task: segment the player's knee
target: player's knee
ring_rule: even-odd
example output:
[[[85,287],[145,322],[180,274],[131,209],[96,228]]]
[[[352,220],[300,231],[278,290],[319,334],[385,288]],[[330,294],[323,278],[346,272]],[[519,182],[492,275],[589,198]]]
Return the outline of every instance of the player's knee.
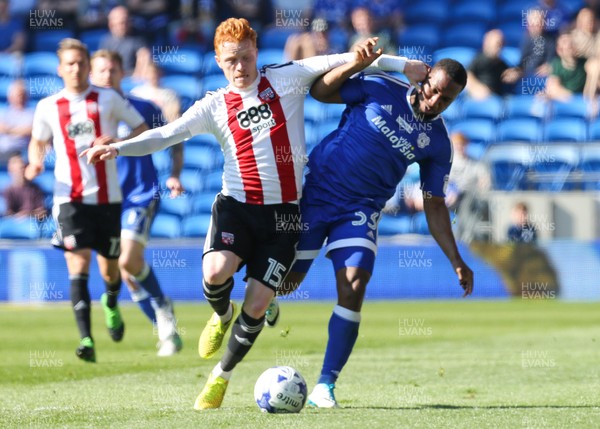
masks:
[[[218,257],[207,257],[210,255],[206,255],[203,261],[203,277],[206,284],[213,285],[220,285],[226,282],[234,274],[236,269],[228,258]]]
[[[140,273],[144,267],[144,259],[131,253],[123,253],[119,258],[118,263],[120,270],[123,270],[132,275],[136,275]]]

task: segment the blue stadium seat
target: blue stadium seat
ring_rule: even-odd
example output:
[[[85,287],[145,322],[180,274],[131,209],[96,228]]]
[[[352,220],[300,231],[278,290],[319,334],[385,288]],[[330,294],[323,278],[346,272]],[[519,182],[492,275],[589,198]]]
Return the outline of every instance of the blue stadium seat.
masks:
[[[475,23],[459,23],[461,24],[456,24],[444,29],[441,45],[445,47],[465,47],[472,48],[478,51],[481,49],[482,41],[487,28],[485,24]]]
[[[519,190],[525,189],[525,177],[530,165],[530,160],[531,154],[527,146],[519,145],[494,145],[488,150],[484,158],[489,164],[493,187],[494,189],[506,191]]]
[[[15,78],[20,74],[21,65],[20,61],[16,55],[4,53],[0,53],[0,76],[4,77]]]
[[[315,122],[316,123],[321,121],[323,117],[323,108],[324,110],[323,104],[317,101],[313,98],[311,96],[307,96],[305,100],[304,107],[304,114],[307,121]]]
[[[205,192],[220,192],[222,188],[222,171],[215,171],[208,174],[204,177],[204,188],[203,188]]]
[[[583,97],[582,95],[573,95],[567,102],[553,101],[551,105],[552,114],[554,118],[567,117],[572,117],[586,119],[589,115],[589,109],[587,101]]]
[[[474,118],[478,118],[489,119],[495,121],[502,119],[504,108],[504,103],[502,98],[498,96],[493,95],[481,100],[465,99],[462,106],[462,114],[465,119]]]
[[[316,130],[316,138],[319,142],[325,137],[333,131],[338,128],[339,122],[339,118],[337,119],[330,119],[318,124]]]
[[[179,95],[180,99],[185,97],[196,100],[202,95],[202,85],[199,79],[192,76],[182,75],[172,75],[170,76],[166,76],[160,79],[160,85],[173,90]]]
[[[12,183],[12,179],[6,170],[2,170],[1,172],[0,170],[0,193],[5,189]]]
[[[261,49],[276,49],[283,50],[287,41],[288,37],[296,32],[294,29],[285,28],[279,27],[274,27],[262,31],[258,38],[259,53]]]
[[[501,51],[500,57],[504,60],[509,67],[515,67],[519,64],[521,56],[521,51],[519,48],[511,46],[504,46]]]
[[[600,140],[600,119],[596,119],[595,121],[589,123],[589,131],[588,136],[590,140]]]
[[[202,80],[203,89],[204,93],[211,91],[215,91],[221,88],[224,88],[230,84],[223,74],[212,74],[214,75],[205,76]]]
[[[202,63],[203,59],[201,54],[197,50],[177,48],[179,49],[173,51],[173,53],[164,54],[162,61],[159,53],[158,55],[159,63],[162,69],[167,75],[176,74],[196,76],[201,74],[203,66]]]
[[[399,48],[399,55],[417,59],[422,59],[418,57],[425,53],[420,51],[422,49],[427,53],[432,52],[439,47],[441,36],[439,26],[432,24],[422,24],[408,27],[401,33],[398,40]]]
[[[257,64],[259,68],[265,65],[280,64],[283,62],[284,53],[282,49],[260,49],[258,55]]]
[[[384,213],[382,215],[378,225],[378,235],[387,236],[392,235],[403,234],[407,234],[411,232],[411,216],[407,214],[400,214],[396,216],[389,215]]]
[[[52,170],[48,171],[45,171],[38,176],[32,181],[37,184],[46,195],[52,195],[54,191],[55,178]]]
[[[214,74],[222,74],[222,70],[219,67],[215,59],[215,51],[211,51],[204,54],[202,62],[203,68],[203,75],[206,76]]]
[[[38,52],[43,51],[52,52],[54,54],[58,48],[58,45],[61,40],[65,38],[70,38],[74,37],[74,33],[70,30],[65,30],[55,29],[57,30],[39,31],[31,31],[28,33],[31,38],[32,50]]]
[[[433,64],[444,58],[451,58],[459,62],[466,68],[470,65],[477,52],[476,48],[470,47],[452,46],[454,47],[448,47],[436,50],[433,54]]]
[[[509,0],[507,1],[502,1],[497,12],[497,16],[498,22],[504,23],[506,22],[519,23],[524,30],[524,26],[522,24],[523,14],[533,2],[523,2],[523,0]]]
[[[577,148],[570,146],[542,145],[530,148],[532,162],[530,166],[531,174],[529,179],[533,185],[533,189],[540,191],[547,191],[556,192],[574,189],[575,185],[568,181],[569,175],[577,168],[579,161],[579,152]]]
[[[135,79],[130,76],[127,76],[122,79],[121,84],[121,88],[125,93],[129,93],[135,87],[143,84],[143,82],[139,80]]]
[[[217,157],[221,155],[215,151],[215,147],[211,145],[193,146],[185,146],[184,153],[184,168],[197,168],[203,170],[210,170],[216,167],[217,161]]]
[[[494,21],[497,11],[494,2],[477,0],[469,0],[465,1],[462,1],[456,4],[452,9],[451,18],[452,22],[469,22],[489,24]]]
[[[544,130],[544,140],[552,142],[558,142],[562,141],[567,142],[583,142],[587,140],[587,125],[584,119],[576,118],[557,118],[546,123]]]
[[[534,143],[539,141],[542,136],[542,127],[538,120],[531,118],[516,118],[512,119],[506,119],[499,123],[497,127],[497,142],[507,142],[512,141],[529,142]]]
[[[580,167],[583,174],[583,181],[582,186],[584,190],[591,191],[600,191],[600,146],[585,146],[581,148]]]
[[[7,103],[7,99],[8,91],[10,86],[14,80],[13,78],[5,77],[0,77],[0,101]]]
[[[199,169],[194,169],[184,168],[180,175],[180,180],[182,185],[187,192],[194,194],[198,192],[202,191],[204,184],[204,177],[205,173]]]
[[[24,77],[36,75],[56,75],[57,73],[58,59],[55,53],[47,52],[34,52],[26,54],[25,53],[23,65],[23,73]]]
[[[179,217],[174,215],[158,213],[155,218],[151,227],[150,234],[152,237],[161,238],[179,238],[181,234],[181,221]]]
[[[215,192],[209,191],[205,192],[202,192],[193,197],[192,203],[192,207],[191,214],[210,214],[214,203],[216,198]]]
[[[193,136],[184,142],[185,148],[196,146],[211,146],[217,150],[220,150],[220,145],[215,136],[211,134],[199,134],[194,136]]]
[[[493,121],[488,119],[463,119],[465,120],[455,122],[450,129],[453,132],[460,132],[469,138],[469,144],[481,145],[486,146],[496,141],[496,127]]]
[[[210,224],[211,214],[199,214],[184,218],[182,225],[182,232],[184,237],[201,237],[206,236]]]
[[[0,218],[0,239],[38,239],[40,235],[40,229],[36,221],[30,217],[22,218],[8,217]]]
[[[171,159],[170,152],[167,148],[166,150],[162,150],[151,154],[154,165],[159,175],[167,174],[170,172],[171,164]]]
[[[545,101],[533,95],[515,95],[506,97],[505,106],[505,119],[520,118],[533,118],[539,120],[541,120],[547,116],[547,105]]]
[[[519,18],[515,20],[503,21],[504,22],[497,27],[503,32],[504,36],[504,43],[506,47],[511,47],[519,50],[519,59],[520,57],[520,50],[519,48],[522,42],[525,32],[525,28],[522,24],[520,14]],[[519,10],[519,15],[521,12]]]
[[[323,105],[323,115],[322,119],[327,120],[336,120],[339,124],[340,118],[341,120],[342,114],[346,108],[346,104],[336,103],[328,103]]]
[[[160,201],[159,208],[158,212],[161,213],[175,215],[183,219],[191,210],[191,198],[185,194],[178,197],[174,198],[163,196]]]
[[[449,11],[450,9],[448,0],[424,0],[419,2],[407,2],[405,10],[403,10],[405,20],[407,25],[424,24],[434,24],[441,25],[449,19],[450,15]]]
[[[93,30],[88,30],[81,32],[79,37],[82,42],[85,43],[89,50],[93,52],[99,49],[100,43],[103,37],[109,34],[109,31],[104,29],[97,29]]]
[[[462,108],[464,97],[459,96],[442,114],[442,116],[447,123],[453,122],[457,120],[462,119]]]

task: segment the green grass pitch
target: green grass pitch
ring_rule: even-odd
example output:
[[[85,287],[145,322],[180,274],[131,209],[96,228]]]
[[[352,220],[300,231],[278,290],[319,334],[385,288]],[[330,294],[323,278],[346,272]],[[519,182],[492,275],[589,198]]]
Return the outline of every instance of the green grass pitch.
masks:
[[[282,302],[282,317],[276,329],[265,329],[253,350],[234,372],[222,409],[197,412],[191,407],[216,359],[204,361],[197,356],[197,339],[210,311],[206,304],[177,304],[176,311],[185,348],[177,357],[156,358],[152,328],[134,305],[123,305],[126,330],[123,343],[112,343],[104,327],[100,306],[94,302],[93,324],[98,364],[81,363],[73,354],[78,341],[73,316],[68,305],[37,307],[1,306],[0,315],[0,427],[5,428],[287,428],[479,428],[600,428],[600,303],[564,303],[557,301],[466,301],[409,302],[366,302],[363,311],[363,320],[355,351],[339,379],[336,395],[343,409],[331,410],[307,409],[296,415],[271,415],[260,413],[253,399],[254,382],[263,370],[274,365],[292,365],[304,375],[311,390],[317,378],[322,361],[332,303]]]

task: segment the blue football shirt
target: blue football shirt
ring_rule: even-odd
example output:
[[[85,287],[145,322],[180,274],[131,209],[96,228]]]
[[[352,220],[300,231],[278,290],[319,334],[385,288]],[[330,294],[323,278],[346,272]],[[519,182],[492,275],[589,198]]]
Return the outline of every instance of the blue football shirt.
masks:
[[[374,205],[379,211],[392,196],[410,164],[417,162],[420,167],[421,188],[433,196],[444,197],[452,162],[452,146],[443,120],[439,117],[429,121],[425,121],[414,115],[409,99],[413,87],[398,79],[386,74],[361,75],[347,80],[340,89],[341,96],[347,106],[337,129],[327,136],[314,148],[309,157],[306,186],[311,188],[310,197],[318,202],[333,203],[345,208],[353,201]]]
[[[123,156],[117,157],[117,169],[120,183],[123,195],[123,210],[133,207],[147,207],[153,199],[158,197],[159,184],[156,170],[153,163],[151,154],[140,157],[129,157]],[[147,125],[151,128],[161,126],[165,124],[161,110],[152,102],[129,95],[126,98],[142,116]],[[130,133],[130,129],[123,122],[119,127],[119,137],[125,137]]]

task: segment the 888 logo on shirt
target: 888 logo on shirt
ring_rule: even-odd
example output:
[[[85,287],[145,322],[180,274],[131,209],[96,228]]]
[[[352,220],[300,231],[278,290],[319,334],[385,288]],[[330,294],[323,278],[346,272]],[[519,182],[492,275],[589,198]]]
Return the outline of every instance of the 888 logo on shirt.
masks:
[[[273,114],[268,104],[264,103],[257,106],[252,106],[246,109],[239,111],[236,115],[239,124],[242,129],[249,129],[253,132],[257,132],[263,129],[271,128],[276,125],[275,119],[273,118]]]

